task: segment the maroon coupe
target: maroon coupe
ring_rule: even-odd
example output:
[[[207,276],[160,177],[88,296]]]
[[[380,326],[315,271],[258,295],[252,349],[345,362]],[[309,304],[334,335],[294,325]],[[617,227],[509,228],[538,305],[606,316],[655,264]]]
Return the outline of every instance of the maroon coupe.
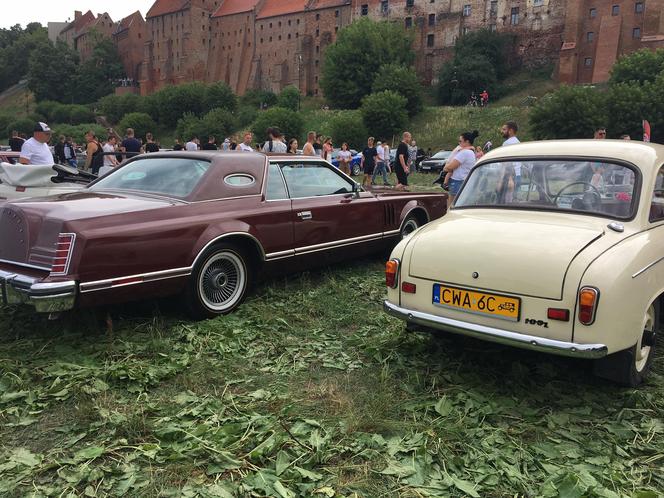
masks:
[[[188,307],[196,317],[209,317],[230,312],[241,303],[252,280],[269,273],[297,270],[388,248],[420,226],[445,214],[446,194],[440,193],[365,192],[349,177],[321,159],[312,157],[231,152],[167,152],[138,156],[79,192],[50,197],[12,201],[0,206],[0,283],[4,303],[33,305],[38,312],[57,312],[83,307],[184,293]]]

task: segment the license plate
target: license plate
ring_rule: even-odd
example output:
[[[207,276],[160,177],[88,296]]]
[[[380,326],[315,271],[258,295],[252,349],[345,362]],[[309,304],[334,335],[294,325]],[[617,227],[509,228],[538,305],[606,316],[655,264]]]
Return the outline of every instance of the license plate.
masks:
[[[429,166],[422,166],[422,169],[425,170],[429,170],[432,168]]]
[[[506,296],[453,287],[440,284],[434,284],[433,289],[433,304],[444,307],[482,315],[489,315],[498,318],[513,321],[519,321],[520,315],[520,298]]]

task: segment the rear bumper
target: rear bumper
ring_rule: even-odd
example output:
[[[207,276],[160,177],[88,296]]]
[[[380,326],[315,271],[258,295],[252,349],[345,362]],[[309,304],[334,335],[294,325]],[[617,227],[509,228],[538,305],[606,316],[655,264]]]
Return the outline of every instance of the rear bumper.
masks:
[[[70,310],[74,307],[77,293],[77,285],[75,281],[47,282],[25,275],[0,270],[0,298],[4,304],[25,304],[33,306],[37,312],[43,313],[60,312]]]
[[[384,300],[384,311],[409,323],[424,327],[452,332],[484,340],[521,348],[571,357],[593,359],[601,358],[608,354],[608,347],[603,344],[582,344],[560,341],[508,331],[447,318],[399,307]]]

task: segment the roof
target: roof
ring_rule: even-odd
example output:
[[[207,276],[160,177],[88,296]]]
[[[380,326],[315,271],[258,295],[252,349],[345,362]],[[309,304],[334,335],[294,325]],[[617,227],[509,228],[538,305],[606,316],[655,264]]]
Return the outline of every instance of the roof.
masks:
[[[117,25],[115,31],[114,29],[114,34],[116,34],[126,30],[130,28],[133,23],[137,18],[143,21],[143,18],[139,10],[122,19]]]
[[[81,29],[91,22],[95,21],[95,17],[93,13],[89,10],[77,19],[73,21],[66,27],[61,31],[63,32],[67,31],[71,29],[75,29],[77,31]]]
[[[257,14],[257,19],[272,17],[281,15],[299,13],[304,11],[306,0],[266,0],[259,12]]]
[[[156,17],[176,12],[183,10],[188,6],[189,0],[156,0],[155,2],[146,14],[146,18]]]
[[[307,7],[306,6],[307,10],[316,10],[343,6],[352,4],[350,0],[309,0]]]
[[[223,0],[222,3],[212,16],[213,17],[218,17],[232,15],[245,12],[249,12],[253,10],[259,2],[261,0]]]

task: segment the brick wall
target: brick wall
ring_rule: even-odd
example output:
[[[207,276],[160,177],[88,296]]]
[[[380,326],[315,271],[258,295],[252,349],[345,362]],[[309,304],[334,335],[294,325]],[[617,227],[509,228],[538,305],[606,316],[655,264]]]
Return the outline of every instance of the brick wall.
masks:
[[[113,34],[113,39],[115,43],[126,74],[128,78],[138,82],[141,76],[143,60],[143,47],[146,39],[147,31],[147,25],[140,12],[136,12],[123,20]]]

